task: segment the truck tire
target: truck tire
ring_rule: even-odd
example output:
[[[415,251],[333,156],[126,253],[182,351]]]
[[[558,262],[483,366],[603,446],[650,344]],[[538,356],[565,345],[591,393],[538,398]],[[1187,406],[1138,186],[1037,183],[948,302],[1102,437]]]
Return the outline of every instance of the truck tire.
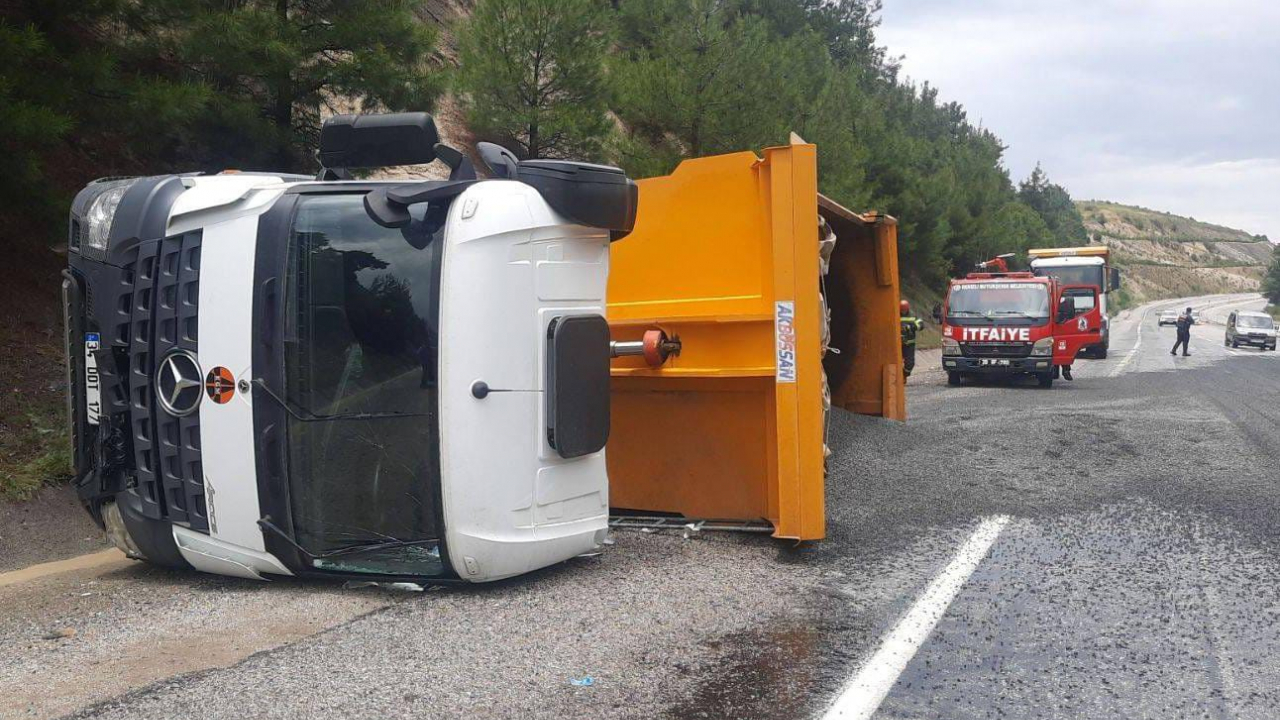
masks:
[[[1095,359],[1107,359],[1109,353],[1109,349],[1107,345],[1103,345],[1096,348],[1094,356]]]
[[[949,386],[957,386],[961,385],[962,379],[960,372],[947,372],[947,381]]]
[[[1040,388],[1048,388],[1052,387],[1054,380],[1054,375],[1050,372],[1036,374],[1038,382]]]
[[[118,516],[123,532],[108,532],[113,541],[127,555],[136,559],[141,559],[155,565],[178,569],[192,569],[182,556],[173,537],[172,527],[169,523],[144,517],[141,510],[141,502],[133,490],[118,494],[111,504],[114,509],[109,511]]]

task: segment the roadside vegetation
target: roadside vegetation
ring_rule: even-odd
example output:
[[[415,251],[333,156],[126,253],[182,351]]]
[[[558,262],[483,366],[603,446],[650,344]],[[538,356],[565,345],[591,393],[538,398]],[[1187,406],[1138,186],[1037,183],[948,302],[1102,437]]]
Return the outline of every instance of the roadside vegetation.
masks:
[[[1280,321],[1280,244],[1272,247],[1272,255],[1267,273],[1263,280],[1262,291],[1269,301],[1268,310],[1276,319]]]

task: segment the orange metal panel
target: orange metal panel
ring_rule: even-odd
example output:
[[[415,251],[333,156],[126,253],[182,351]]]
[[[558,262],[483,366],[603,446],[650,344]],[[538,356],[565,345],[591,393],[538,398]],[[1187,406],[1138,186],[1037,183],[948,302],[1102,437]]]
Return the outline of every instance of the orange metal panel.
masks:
[[[655,326],[682,340],[684,350],[660,368],[647,368],[639,358],[620,358],[613,365],[612,435],[607,450],[612,506],[631,510],[673,512],[695,517],[765,519],[773,523],[776,537],[817,540],[825,535],[821,330],[816,153],[815,146],[801,143],[765,150],[763,159],[750,152],[684,161],[670,176],[640,181],[639,214],[634,232],[612,247],[607,314],[615,340],[634,340]],[[871,240],[869,262],[857,279],[894,294],[892,318],[868,314],[897,334],[897,272],[892,220],[865,221],[850,214]],[[876,377],[877,396],[896,391],[879,387],[884,369],[877,354],[877,365],[865,369]],[[890,233],[878,241],[874,228],[883,225]],[[892,257],[873,254],[888,242]]]
[[[824,360],[834,406],[862,414],[877,415],[896,420],[906,420],[905,395],[903,391],[901,341],[898,321],[900,300],[895,219],[877,214],[857,215],[822,197],[821,213],[838,236],[826,281],[826,294],[831,314],[831,346],[839,352],[829,353]]]

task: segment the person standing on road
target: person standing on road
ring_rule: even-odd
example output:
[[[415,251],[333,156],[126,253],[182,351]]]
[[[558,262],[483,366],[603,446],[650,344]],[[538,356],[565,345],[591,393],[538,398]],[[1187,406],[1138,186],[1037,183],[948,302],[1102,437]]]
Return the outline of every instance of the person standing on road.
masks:
[[[1176,319],[1177,339],[1170,354],[1175,356],[1180,345],[1181,346],[1183,356],[1189,356],[1189,350],[1190,328],[1195,322],[1192,312],[1192,308],[1188,307],[1185,312]]]
[[[913,370],[915,363],[916,345],[918,332],[924,328],[924,322],[912,315],[910,303],[902,299],[900,306],[901,339],[904,374],[904,380],[909,377]]]

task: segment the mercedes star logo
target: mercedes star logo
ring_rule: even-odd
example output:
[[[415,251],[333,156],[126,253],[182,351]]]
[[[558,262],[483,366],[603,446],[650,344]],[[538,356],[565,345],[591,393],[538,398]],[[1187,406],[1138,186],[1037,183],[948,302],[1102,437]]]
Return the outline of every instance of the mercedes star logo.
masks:
[[[157,400],[167,413],[179,417],[192,414],[199,405],[202,395],[202,373],[194,355],[186,350],[178,350],[166,356],[161,362],[157,371],[155,383]]]

